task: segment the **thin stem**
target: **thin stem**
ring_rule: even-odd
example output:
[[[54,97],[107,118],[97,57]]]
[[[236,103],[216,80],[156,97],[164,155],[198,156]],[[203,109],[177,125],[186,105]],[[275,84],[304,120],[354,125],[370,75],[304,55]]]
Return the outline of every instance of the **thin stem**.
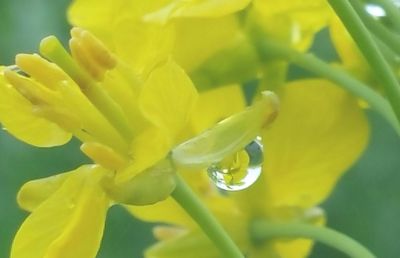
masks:
[[[283,58],[299,66],[331,81],[335,83],[339,86],[367,102],[371,108],[380,113],[393,127],[400,136],[400,125],[393,110],[387,100],[366,85],[354,78],[343,70],[337,67],[332,66],[311,54],[305,54],[297,51],[285,45],[267,38],[259,31],[255,30],[249,34],[259,53],[260,58],[263,60],[267,60],[271,58],[271,54],[272,52],[275,58]]]
[[[328,0],[328,1],[342,21],[365,57],[376,74],[381,81],[389,101],[399,122],[400,119],[400,86],[395,75],[379,50],[379,49],[371,35],[351,5],[357,5],[358,2],[354,0]]]
[[[375,36],[374,39],[383,55],[385,58],[389,63],[391,65],[394,67],[398,67],[399,63],[399,55],[397,54],[380,39],[379,38]]]
[[[372,1],[378,4],[384,9],[387,16],[390,20],[397,31],[400,31],[400,12],[398,8],[394,3],[393,0],[376,0]]]
[[[172,196],[175,200],[197,223],[203,230],[208,237],[213,241],[217,248],[219,248],[224,257],[229,258],[244,258],[243,254],[216,219],[209,211],[207,208],[199,199],[182,178],[177,175],[176,180],[177,184],[175,189],[172,193]]]
[[[364,5],[358,1],[352,1],[351,4],[359,17],[367,28],[374,34],[379,38],[389,47],[398,54],[400,54],[400,46],[398,43],[400,40],[400,36],[391,31],[390,29],[385,26],[375,19],[369,14],[367,12]]]
[[[335,230],[320,226],[315,226],[310,224],[298,223],[273,223],[266,221],[260,221],[262,220],[254,222],[250,230],[253,237],[258,242],[270,239],[283,238],[306,238],[318,241],[339,250],[344,253],[353,258],[376,258],[376,256],[358,242],[346,235]]]

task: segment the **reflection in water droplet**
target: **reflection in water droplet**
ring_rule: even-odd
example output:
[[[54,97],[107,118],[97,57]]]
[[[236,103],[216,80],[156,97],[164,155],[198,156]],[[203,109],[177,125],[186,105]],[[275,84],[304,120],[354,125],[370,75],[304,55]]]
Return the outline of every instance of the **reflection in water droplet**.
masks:
[[[207,170],[208,175],[218,188],[228,191],[237,191],[245,189],[252,185],[258,178],[262,172],[263,154],[263,146],[261,142],[261,138],[258,137],[250,143],[242,150],[230,156],[225,158],[220,162],[212,164]]]

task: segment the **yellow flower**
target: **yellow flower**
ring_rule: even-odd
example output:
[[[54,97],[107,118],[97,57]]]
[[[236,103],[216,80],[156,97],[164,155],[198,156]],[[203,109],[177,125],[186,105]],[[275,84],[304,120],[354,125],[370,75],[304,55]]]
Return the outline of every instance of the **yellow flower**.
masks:
[[[107,42],[109,47],[128,63],[133,66],[144,63],[131,60],[143,60],[147,65],[171,54],[174,58],[193,78],[197,82],[196,86],[200,88],[207,84],[213,85],[240,82],[256,77],[261,69],[256,51],[247,38],[247,29],[255,24],[262,27],[269,37],[302,50],[307,50],[312,42],[314,34],[327,25],[331,16],[330,8],[325,1],[281,1],[278,5],[275,1],[259,0],[237,0],[217,1],[213,0],[191,1],[159,0],[155,1],[133,2],[121,0],[100,2],[75,0],[70,7],[68,14],[72,24],[89,29]],[[149,51],[156,41],[158,47],[157,52]],[[222,74],[223,78],[215,78],[215,74]],[[142,64],[139,70],[144,69]]]
[[[0,119],[9,132],[25,142],[39,146],[46,147],[63,144],[73,135],[83,142],[81,150],[98,165],[87,165],[63,174],[26,183],[19,192],[18,201],[21,207],[31,212],[19,230],[14,241],[11,254],[11,258],[36,257],[94,257],[98,249],[103,230],[105,214],[109,206],[116,203],[146,205],[165,199],[175,188],[175,167],[186,161],[186,153],[169,156],[169,152],[178,144],[189,138],[196,129],[210,124],[201,120],[191,128],[188,122],[194,112],[197,95],[196,89],[181,68],[169,58],[161,61],[151,69],[139,75],[125,63],[112,53],[96,38],[87,31],[75,27],[71,32],[70,48],[72,56],[68,54],[55,37],[48,37],[41,42],[40,51],[50,62],[38,55],[19,54],[16,59],[17,66],[2,68],[0,88],[5,94],[1,96]],[[272,93],[265,93],[257,103],[212,130],[207,140],[210,146],[195,146],[189,154],[196,154],[200,159],[207,160],[229,154],[242,147],[256,135],[259,130],[276,116],[276,100]],[[31,131],[21,130],[24,124],[32,121]],[[235,111],[230,107],[226,112],[222,110],[223,118]],[[12,117],[6,112],[18,106]],[[95,220],[91,218],[93,214],[98,214]],[[40,142],[35,138],[41,135]],[[84,242],[77,235],[84,237]]]
[[[367,144],[369,132],[366,118],[355,99],[333,84],[323,80],[303,80],[289,83],[281,89],[281,109],[280,114],[274,123],[263,131],[261,135],[265,151],[264,156],[263,173],[256,183],[245,191],[220,193],[205,178],[206,172],[195,174],[186,174],[187,179],[209,207],[242,250],[246,257],[280,257],[291,258],[306,257],[313,242],[299,239],[287,240],[272,239],[261,243],[253,243],[248,229],[254,220],[261,219],[272,222],[301,222],[319,225],[324,223],[324,212],[316,206],[326,199],[339,178],[360,155]],[[150,206],[142,207],[129,207],[130,212],[141,219],[172,224],[175,227],[156,227],[154,231],[160,242],[147,250],[146,257],[157,258],[205,257],[210,258],[220,257],[219,252],[199,230],[190,219],[171,199]],[[228,98],[234,100],[241,98],[231,91]],[[221,102],[210,96],[206,104]]]
[[[196,89],[180,67],[170,59],[161,62],[144,78],[138,78],[123,61],[119,60],[88,32],[75,28],[72,32],[70,43],[73,59],[53,36],[44,39],[41,44],[41,54],[58,64],[51,63],[37,55],[19,54],[16,59],[17,67],[30,76],[30,78],[11,69],[3,69],[2,73],[0,119],[9,132],[25,142],[39,146],[52,146],[66,143],[72,134],[83,142],[82,151],[104,167],[113,170],[121,170],[121,166],[130,168],[117,173],[118,181],[126,181],[165,156],[176,143],[182,140],[182,131],[185,127],[197,96]],[[9,110],[15,111],[11,117]],[[149,152],[152,152],[151,158],[147,157]],[[23,124],[31,124],[28,128]],[[136,163],[132,168],[131,163]]]
[[[55,37],[48,37],[41,42],[40,51],[50,62],[38,55],[19,54],[16,58],[17,66],[0,68],[0,121],[9,132],[22,141],[39,147],[48,147],[65,144],[73,135],[83,142],[81,150],[99,165],[87,165],[60,175],[29,182],[22,187],[18,199],[20,206],[32,213],[20,228],[14,241],[11,258],[36,257],[94,257],[97,252],[102,234],[106,211],[110,205],[129,195],[128,203],[141,205],[156,202],[167,197],[175,187],[174,174],[169,161],[165,159],[172,148],[188,136],[185,129],[197,97],[196,89],[181,68],[170,59],[158,63],[147,75],[140,78],[124,62],[120,60],[89,32],[76,28],[71,31],[70,46],[73,58],[68,54]]]

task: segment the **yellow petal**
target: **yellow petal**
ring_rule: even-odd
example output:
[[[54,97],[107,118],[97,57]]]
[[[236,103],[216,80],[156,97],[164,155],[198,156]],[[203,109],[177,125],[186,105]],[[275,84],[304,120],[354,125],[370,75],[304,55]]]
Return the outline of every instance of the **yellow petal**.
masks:
[[[120,170],[116,175],[115,182],[117,184],[125,183],[127,181],[131,179],[139,173],[150,167],[166,157],[171,148],[171,142],[170,135],[166,135],[163,130],[162,130],[157,127],[147,127],[141,134],[136,136],[133,140],[130,152],[132,159],[131,164],[124,169]]]
[[[239,24],[235,16],[231,15],[213,19],[185,19],[176,21],[176,43],[173,51],[176,61],[187,71],[192,71],[214,54],[232,44],[234,40],[238,35],[239,28]]]
[[[308,257],[309,254],[313,245],[313,240],[308,239],[297,238],[299,239],[286,239],[282,241],[277,240],[273,242],[273,250],[277,253],[282,257],[289,258]],[[324,226],[326,219],[324,212],[320,208],[316,207],[302,212],[303,219],[302,223],[307,223],[312,224],[316,226]],[[306,217],[309,216],[309,218]]]
[[[300,50],[304,50],[308,49],[312,42],[315,34],[325,26],[327,26],[332,13],[329,6],[325,1],[315,0],[308,0],[304,1],[300,0],[286,0],[277,2],[273,0],[254,0],[254,9],[258,15],[257,16],[258,21],[270,36],[291,44],[296,48]]]
[[[5,80],[1,71],[0,72],[0,121],[9,133],[13,135],[20,140],[32,145],[42,147],[49,147],[62,145],[69,141],[71,137],[71,134],[63,130],[56,124],[34,114],[35,107],[9,84]]]
[[[167,3],[171,0],[138,1],[120,0],[105,0],[100,2],[93,0],[74,0],[68,10],[68,20],[75,26],[81,27],[89,30],[102,40],[111,50],[115,50],[115,44],[114,37],[118,37],[120,27],[130,28],[128,22],[132,21],[137,24],[141,20],[144,14],[153,12],[163,7]],[[131,34],[132,36],[134,30],[123,32],[126,34]],[[133,44],[129,44],[129,47],[136,46]],[[127,45],[125,49],[129,49]]]
[[[148,79],[143,86],[143,90],[139,98],[139,107],[146,118],[161,129],[164,130],[167,136],[171,137],[173,143],[182,131],[188,124],[189,118],[194,108],[197,97],[197,92],[189,77],[185,73],[182,69],[171,60],[170,59],[167,63],[156,68],[150,75]]]
[[[76,0],[69,6],[68,13],[68,19],[73,25],[89,29],[104,40],[108,37],[107,36],[112,29],[114,24],[117,17],[120,12],[125,1],[105,0],[100,2],[93,0]]]
[[[108,199],[98,183],[104,172],[100,167],[90,166],[82,166],[73,172],[56,192],[39,206],[34,211],[24,222],[18,232],[14,240],[11,253],[11,258],[86,258],[95,257],[99,247],[103,232],[106,213],[109,203]]]
[[[161,241],[147,249],[145,253],[145,258],[184,258],[188,257],[193,258],[221,258],[221,252],[209,239],[205,234],[198,229],[194,229],[186,233],[181,233],[174,237],[168,237],[165,241]],[[250,240],[248,234],[248,224],[240,214],[230,213],[225,210],[225,216],[219,218],[222,225],[234,241],[237,246],[241,249],[243,253],[248,254],[250,249]]]
[[[128,211],[132,213],[132,215],[142,220],[150,222],[161,223],[165,223],[174,225],[178,225],[192,228],[195,224],[187,213],[170,197],[165,200],[151,205],[143,206],[133,206],[127,205],[125,206]]]
[[[104,182],[103,186],[108,195],[116,202],[123,204],[136,205],[150,205],[165,200],[175,188],[176,184],[175,177],[176,172],[169,159],[163,159],[163,160],[151,167],[143,171],[128,181],[121,184],[113,184],[113,182]]]
[[[245,8],[252,0],[208,0],[196,1],[191,1],[173,1],[159,10],[153,13],[151,13],[145,16],[146,20],[161,22],[165,23],[167,21],[172,18],[179,17],[220,17],[237,12]]]
[[[266,188],[270,192],[269,201],[273,206],[288,206],[311,207],[323,201],[331,191],[338,179],[357,159],[367,145],[369,133],[369,127],[365,115],[358,105],[356,99],[352,97],[346,92],[328,81],[320,80],[300,80],[288,84],[284,89],[281,100],[281,113],[269,129],[263,133],[263,140],[265,152],[263,171],[267,184]]]
[[[26,210],[31,212],[50,197],[51,195],[59,189],[68,177],[69,177],[70,173],[65,173],[49,177],[30,181],[24,184],[21,188],[18,193],[17,200],[20,207]]]
[[[144,78],[158,63],[165,61],[172,52],[174,41],[174,28],[171,24],[162,25],[151,23],[144,23],[143,21],[127,18],[127,19],[120,21],[113,32],[115,47],[115,51],[116,55],[129,65],[137,74],[144,74]]]
[[[358,78],[364,81],[370,82],[374,80],[374,74],[371,70],[370,67],[364,57],[361,53],[354,41],[339,18],[335,17],[331,22],[330,27],[330,35],[336,51],[341,59],[343,66],[347,69]],[[376,85],[376,81],[371,85]]]
[[[243,110],[246,105],[244,95],[240,86],[241,85],[228,85],[226,86],[217,88],[203,92],[200,94],[195,108],[191,120],[195,135],[209,128],[224,119],[230,116]]]

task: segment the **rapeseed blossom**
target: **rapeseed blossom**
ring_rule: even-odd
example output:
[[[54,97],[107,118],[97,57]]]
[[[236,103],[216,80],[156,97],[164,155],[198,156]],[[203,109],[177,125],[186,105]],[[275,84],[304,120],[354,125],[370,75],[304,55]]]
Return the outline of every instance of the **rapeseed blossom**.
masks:
[[[50,62],[37,55],[19,54],[16,59],[17,67],[3,68],[1,86],[3,101],[1,121],[10,133],[30,144],[46,147],[63,144],[73,135],[82,141],[81,150],[98,165],[85,165],[75,170],[55,176],[26,183],[19,193],[18,199],[20,206],[32,213],[22,225],[15,238],[11,257],[94,257],[98,250],[104,226],[104,221],[108,207],[115,203],[146,205],[165,199],[175,188],[175,172],[167,154],[176,144],[191,136],[191,131],[188,122],[195,107],[197,93],[189,78],[171,59],[164,60],[141,79],[103,46],[101,42],[86,31],[74,27],[70,46],[73,58],[65,51],[55,37],[45,38],[41,44],[41,53],[54,62]],[[248,110],[245,116],[256,119],[250,135],[255,134],[277,111],[267,94],[258,104]],[[251,129],[229,127],[236,131],[233,136],[245,133]],[[11,117],[6,111],[14,106],[20,106]],[[30,123],[30,131],[22,128],[23,123]],[[83,242],[75,235],[86,236]],[[219,145],[219,152],[226,147]],[[219,135],[218,139],[224,139],[224,135]],[[239,146],[245,143],[238,141]]]
[[[318,31],[331,24],[334,15],[325,1],[284,1],[279,4],[267,0],[203,1],[106,1],[100,2],[75,0],[69,9],[70,23],[83,28],[75,28],[71,31],[70,56],[54,36],[44,39],[39,50],[46,59],[36,55],[18,54],[15,67],[2,67],[0,77],[0,120],[9,132],[21,140],[36,146],[49,147],[64,144],[73,136],[82,141],[81,150],[96,163],[55,176],[25,183],[18,196],[19,205],[31,213],[17,234],[12,248],[12,258],[35,257],[94,257],[99,249],[107,209],[113,204],[122,204],[136,216],[144,220],[168,223],[173,227],[157,227],[154,234],[161,241],[146,252],[147,257],[161,258],[198,257],[221,257],[189,217],[168,196],[174,191],[176,170],[181,174],[215,215],[247,257],[306,257],[312,244],[310,240],[272,239],[262,242],[253,241],[251,226],[259,220],[274,223],[303,223],[322,226],[325,220],[323,211],[317,207],[328,196],[338,179],[361,154],[368,140],[368,123],[355,98],[328,81],[317,79],[286,82],[287,63],[277,59],[274,53],[261,53],[252,34],[261,31],[262,36],[302,52],[307,51]],[[239,162],[247,163],[249,158],[238,151],[258,135],[265,149],[262,175],[254,185],[240,193],[220,193],[207,177],[207,167],[229,155],[239,153]],[[248,108],[239,84],[255,79],[260,82],[253,102]],[[270,125],[277,115],[278,105],[273,93],[261,92],[267,88],[274,88],[281,99],[281,111],[275,123]],[[245,172],[246,164],[238,172]]]
[[[24,74],[13,68],[2,68],[0,88],[2,101],[0,119],[9,132],[18,138],[33,145],[46,147],[64,144],[73,135],[83,142],[81,150],[100,165],[87,165],[70,172],[45,179],[29,182],[22,188],[18,198],[21,206],[32,213],[23,224],[15,239],[11,257],[36,257],[64,255],[66,257],[93,257],[97,253],[101,238],[105,215],[108,208],[114,201],[113,195],[119,195],[119,188],[139,190],[129,202],[138,204],[155,202],[169,194],[174,187],[173,172],[168,167],[168,162],[162,161],[176,142],[180,140],[179,134],[185,125],[196,99],[197,93],[187,76],[173,61],[167,60],[152,70],[146,81],[136,81],[134,74],[129,72],[97,39],[87,32],[79,29],[73,29],[70,43],[74,58],[70,57],[53,36],[41,42],[41,53],[57,63],[51,63],[37,55],[18,55],[16,61],[19,69],[23,70]],[[146,181],[141,173],[153,166],[155,168],[145,177],[158,182],[157,190],[149,193],[143,188],[131,186],[131,184],[140,185]],[[83,242],[73,236],[86,232],[88,241]],[[96,221],[90,214],[96,214]],[[177,98],[169,97],[172,93]],[[8,110],[14,111],[11,115]]]

